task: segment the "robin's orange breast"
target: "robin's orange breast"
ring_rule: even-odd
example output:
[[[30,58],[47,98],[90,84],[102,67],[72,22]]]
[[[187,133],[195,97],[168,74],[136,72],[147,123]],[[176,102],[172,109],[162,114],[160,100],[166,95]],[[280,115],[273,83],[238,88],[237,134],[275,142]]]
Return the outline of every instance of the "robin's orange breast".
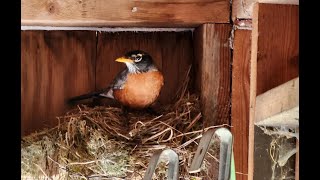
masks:
[[[158,71],[150,71],[150,72],[134,74],[128,74],[126,82],[124,85],[123,89],[115,89],[113,92],[114,98],[121,103],[126,106],[133,108],[139,109],[147,107],[153,103],[158,97],[160,93],[162,87],[164,83],[164,79],[162,74]]]

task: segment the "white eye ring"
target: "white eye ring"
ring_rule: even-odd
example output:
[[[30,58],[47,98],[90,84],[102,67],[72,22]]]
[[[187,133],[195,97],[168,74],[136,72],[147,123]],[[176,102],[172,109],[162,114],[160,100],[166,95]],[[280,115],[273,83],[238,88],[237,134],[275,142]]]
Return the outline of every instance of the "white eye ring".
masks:
[[[134,61],[136,62],[140,62],[142,60],[142,56],[137,56]]]

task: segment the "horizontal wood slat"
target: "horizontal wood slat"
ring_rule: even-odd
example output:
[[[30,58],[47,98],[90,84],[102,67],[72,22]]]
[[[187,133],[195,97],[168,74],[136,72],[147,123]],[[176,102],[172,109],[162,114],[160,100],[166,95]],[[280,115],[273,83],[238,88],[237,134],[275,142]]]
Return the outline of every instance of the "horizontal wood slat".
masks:
[[[225,23],[229,22],[230,10],[230,4],[229,0],[136,0],[132,1],[124,0],[109,1],[103,0],[94,0],[96,1],[83,0],[22,0],[22,8],[21,21],[22,25],[58,26],[127,26],[162,27],[195,27],[204,23]]]

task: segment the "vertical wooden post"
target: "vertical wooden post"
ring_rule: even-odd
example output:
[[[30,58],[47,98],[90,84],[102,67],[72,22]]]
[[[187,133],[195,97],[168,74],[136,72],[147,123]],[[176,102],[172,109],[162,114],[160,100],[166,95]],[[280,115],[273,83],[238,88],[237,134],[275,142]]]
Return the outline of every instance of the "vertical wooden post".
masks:
[[[231,117],[232,133],[234,137],[234,144],[233,148],[235,161],[236,177],[237,180],[247,180],[248,166],[248,153],[249,121],[249,91],[250,83],[249,79],[250,67],[250,62],[251,34],[251,30],[236,30],[234,36],[234,49],[233,53],[232,74],[232,85],[231,98],[232,102],[231,113]]]
[[[194,47],[196,74],[196,88],[201,94],[201,103],[204,120],[204,126],[206,127],[214,125],[229,124],[230,122],[230,92],[231,70],[230,66],[231,56],[228,39],[230,35],[231,28],[230,24],[204,24],[197,28],[194,33]]]

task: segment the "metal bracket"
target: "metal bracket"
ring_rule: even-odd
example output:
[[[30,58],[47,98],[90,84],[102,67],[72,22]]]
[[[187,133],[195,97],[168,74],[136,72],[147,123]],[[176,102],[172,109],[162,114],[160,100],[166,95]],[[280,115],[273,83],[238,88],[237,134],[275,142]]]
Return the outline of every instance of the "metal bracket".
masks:
[[[230,178],[231,163],[232,151],[232,146],[233,140],[231,132],[226,128],[220,128],[216,130],[212,129],[206,131],[201,139],[193,160],[190,168],[189,173],[193,173],[200,172],[203,161],[212,141],[214,141],[215,137],[219,137],[220,142],[219,173],[218,180],[229,180]]]
[[[170,149],[164,149],[166,150],[162,150],[155,152],[151,158],[150,162],[146,171],[146,173],[143,179],[144,180],[151,180],[152,178],[153,173],[154,173],[157,166],[160,162],[165,161],[169,161],[168,174],[168,180],[176,180],[178,179],[179,165],[179,161],[178,156],[175,151],[174,151]]]

